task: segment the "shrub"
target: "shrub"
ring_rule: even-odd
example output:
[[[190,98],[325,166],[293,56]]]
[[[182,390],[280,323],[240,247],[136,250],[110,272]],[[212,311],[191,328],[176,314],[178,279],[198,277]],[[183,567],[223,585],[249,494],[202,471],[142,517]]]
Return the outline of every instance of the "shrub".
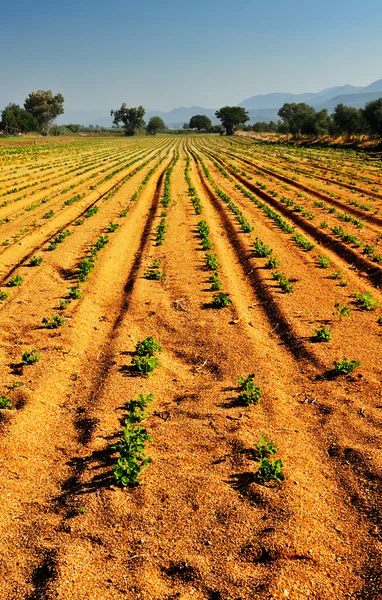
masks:
[[[259,387],[255,385],[254,381],[255,375],[250,373],[246,378],[239,377],[238,382],[240,385],[239,396],[239,400],[246,405],[256,404],[260,402],[261,395],[261,391]]]
[[[24,352],[22,355],[22,364],[25,365],[31,365],[37,363],[40,359],[41,358],[37,351],[33,349],[34,350]]]
[[[358,361],[354,360],[349,360],[345,357],[339,361],[335,361],[333,362],[334,368],[334,372],[337,374],[348,374],[352,372],[355,368],[359,367],[360,363]]]

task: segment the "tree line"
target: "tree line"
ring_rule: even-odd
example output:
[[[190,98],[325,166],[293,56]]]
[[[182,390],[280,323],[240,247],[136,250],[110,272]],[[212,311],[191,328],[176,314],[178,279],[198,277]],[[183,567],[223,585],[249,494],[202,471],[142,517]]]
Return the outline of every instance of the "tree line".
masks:
[[[366,104],[364,108],[359,109],[338,104],[330,116],[326,109],[319,111],[305,103],[285,103],[278,112],[280,122],[257,122],[245,129],[260,132],[290,133],[294,136],[305,135],[358,135],[363,134],[382,137],[382,97]]]
[[[52,125],[55,118],[63,113],[64,97],[59,93],[54,96],[50,90],[47,91],[39,90],[36,92],[31,92],[25,100],[23,108],[13,102],[9,104],[2,110],[0,125],[0,129],[5,129],[20,130],[21,133],[34,132],[47,133]]]

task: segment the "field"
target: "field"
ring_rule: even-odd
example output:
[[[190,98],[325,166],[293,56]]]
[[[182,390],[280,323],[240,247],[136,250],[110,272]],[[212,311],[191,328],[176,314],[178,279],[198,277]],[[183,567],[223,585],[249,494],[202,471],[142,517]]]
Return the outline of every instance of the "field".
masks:
[[[349,151],[269,146],[245,138],[162,136],[147,138],[89,138],[0,144],[1,407],[0,412],[0,599],[5,600],[163,600],[346,599],[375,600],[382,597],[381,560],[382,525],[381,393],[382,275],[382,164],[380,155]],[[113,472],[125,419],[138,395],[153,395],[142,424],[149,434],[144,453],[153,460],[139,475],[139,485],[119,486]],[[150,377],[137,370],[137,343],[151,336],[161,345]],[[274,460],[281,459],[283,479],[262,477],[260,439],[263,434],[278,450],[268,461],[268,473],[278,476]]]

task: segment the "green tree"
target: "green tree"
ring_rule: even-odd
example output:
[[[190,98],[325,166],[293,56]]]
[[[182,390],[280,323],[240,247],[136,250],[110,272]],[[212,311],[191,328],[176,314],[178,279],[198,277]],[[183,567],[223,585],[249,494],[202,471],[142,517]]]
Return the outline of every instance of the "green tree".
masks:
[[[125,130],[125,135],[130,136],[134,136],[138,129],[145,127],[145,122],[143,118],[145,114],[145,110],[142,106],[131,108],[127,108],[124,102],[118,110],[111,110],[111,114],[114,118],[113,123],[117,125],[122,122],[124,126]]]
[[[250,119],[247,112],[244,108],[236,106],[226,106],[215,112],[216,117],[221,120],[223,126],[224,126],[227,135],[233,135],[234,131],[241,125],[242,125]]]
[[[26,99],[24,105],[25,110],[33,116],[37,121],[41,130],[44,132],[48,131],[52,123],[56,117],[64,113],[63,105],[64,101],[62,94],[56,94],[54,97],[50,90],[46,91],[40,90],[39,91],[30,93]]]
[[[363,119],[361,110],[355,108],[346,106],[341,103],[336,106],[332,117],[334,130],[340,134],[346,134],[350,135],[354,134],[361,133],[363,126]]]
[[[160,131],[162,131],[166,129],[165,123],[164,123],[163,119],[158,116],[154,116],[152,117],[151,117],[147,126],[147,133],[153,135],[154,135]]]
[[[382,136],[382,98],[378,99],[370,102],[368,102],[362,112],[367,126],[371,133],[376,134],[374,135]]]
[[[278,112],[278,115],[288,127],[288,131],[294,135],[314,133],[314,126],[316,119],[316,112],[314,108],[304,103],[285,103]]]
[[[36,119],[28,112],[20,107],[20,106],[13,103],[10,103],[3,109],[1,122],[3,128],[8,127],[16,128],[20,129],[22,133],[33,131],[39,131],[39,125]]]
[[[203,130],[208,130],[212,127],[212,123],[209,117],[205,115],[194,115],[191,119],[189,124],[189,128],[192,129],[197,129],[198,131]]]

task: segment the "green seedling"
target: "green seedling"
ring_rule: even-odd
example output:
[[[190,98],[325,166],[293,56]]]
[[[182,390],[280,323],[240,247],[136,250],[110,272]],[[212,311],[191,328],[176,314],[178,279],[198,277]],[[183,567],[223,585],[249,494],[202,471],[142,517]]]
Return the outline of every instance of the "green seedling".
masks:
[[[12,277],[6,285],[8,287],[10,287],[21,286],[23,282],[23,277],[19,275],[15,275],[17,276]]]
[[[145,278],[149,280],[159,280],[164,278],[167,277],[158,270],[149,270],[144,272],[144,278]]]
[[[20,381],[14,380],[8,388],[13,390],[14,389],[19,388],[17,387],[21,387],[25,384],[24,383]]]
[[[315,244],[311,243],[301,234],[297,234],[293,236],[293,238],[297,244],[301,246],[304,250],[308,251],[312,250],[315,246]]]
[[[321,255],[318,256],[319,266],[322,268],[329,268],[331,263],[330,264],[330,260],[326,257]]]
[[[145,428],[139,425],[132,426],[128,425],[123,429],[120,442],[111,448],[119,453],[117,464],[113,465],[112,470],[117,483],[124,487],[139,484],[139,476],[142,469],[148,466],[152,459],[144,457],[144,447],[146,441],[152,441]]]
[[[257,404],[260,402],[261,396],[261,391],[259,387],[255,385],[254,380],[256,374],[250,374],[245,378],[239,377],[238,382],[240,385],[239,395],[238,397],[240,401],[246,405]]]
[[[147,413],[146,409],[149,403],[153,401],[154,397],[152,393],[146,396],[139,394],[137,399],[133,399],[127,403],[126,407],[128,411],[128,416],[124,423],[130,424],[142,422],[143,420],[147,418]]]
[[[157,352],[162,352],[162,348],[158,342],[151,336],[149,336],[143,340],[137,343],[135,353],[139,356],[148,356],[152,357]]]
[[[258,480],[262,483],[268,482],[272,480],[277,481],[275,482],[280,483],[284,480],[284,476],[282,472],[283,463],[282,463],[281,459],[276,459],[271,461],[265,457],[260,459],[259,464],[259,468],[256,474]]]
[[[284,274],[278,271],[273,271],[272,274],[273,278],[277,280],[282,290],[286,293],[293,293],[294,289],[292,283],[286,278]]]
[[[205,262],[208,269],[214,271],[218,270],[219,266],[217,255],[213,253],[206,253],[205,256]]]
[[[333,362],[334,368],[334,372],[339,375],[341,374],[345,374],[346,375],[350,373],[356,368],[360,365],[359,361],[353,360],[349,360],[345,357],[339,361],[335,361]]]
[[[121,226],[117,223],[113,224],[115,223],[110,222],[109,226],[108,227],[107,231],[111,233],[115,231]]]
[[[274,444],[272,440],[267,440],[266,436],[262,435],[260,435],[260,440],[259,444],[255,445],[255,447],[257,450],[259,454],[260,458],[267,457],[269,456],[277,453],[277,449]]]
[[[322,326],[321,326],[316,330],[314,330],[315,334],[315,338],[314,339],[318,342],[329,342],[332,338],[332,333],[330,328],[326,328]]]
[[[222,293],[215,294],[213,297],[212,302],[212,306],[219,309],[224,308],[232,304],[232,300],[230,299],[229,295],[221,292]]]
[[[61,300],[59,305],[58,308],[60,310],[64,310],[70,305],[71,301],[66,299],[65,300]]]
[[[50,318],[43,318],[42,321],[43,326],[48,329],[55,329],[59,327],[64,325],[65,321],[64,318],[58,315],[54,314],[52,314]]]
[[[148,356],[137,356],[132,358],[132,363],[136,368],[139,372],[145,375],[150,376],[153,372],[158,366],[159,362],[156,357]]]
[[[334,270],[330,276],[331,278],[336,280],[338,279],[342,279],[343,275],[342,271],[340,270]]]
[[[0,409],[8,409],[12,410],[14,408],[10,399],[4,396],[0,396]]]
[[[277,268],[281,264],[279,260],[278,260],[274,257],[270,257],[266,263],[264,264],[265,268],[270,269]]]
[[[34,350],[24,352],[21,357],[23,366],[24,365],[31,365],[37,363],[40,359],[41,358],[37,351],[33,349]]]
[[[99,207],[97,206],[93,206],[85,212],[84,216],[87,218],[89,218],[93,216],[98,213],[99,209]]]
[[[31,258],[28,264],[28,266],[32,266],[30,267],[36,266],[40,266],[43,261],[44,260],[40,257],[34,257],[32,258]]]
[[[267,246],[260,240],[257,237],[254,242],[254,256],[257,257],[266,257],[272,254],[273,250]]]
[[[87,280],[90,273],[94,268],[94,263],[92,258],[88,257],[85,257],[80,263],[78,269],[79,267],[79,278],[78,276],[79,281],[83,281]]]
[[[79,226],[83,224],[84,223],[84,219],[80,219],[80,218],[74,221],[74,225]]]
[[[161,260],[154,260],[152,267],[153,268],[159,268],[161,265]]]
[[[334,306],[336,310],[340,320],[342,320],[342,317],[351,315],[350,314],[350,308],[346,305],[342,305],[338,302],[336,302]]]
[[[55,211],[51,210],[49,211],[43,215],[44,220],[45,219],[49,219],[53,217],[54,216],[54,212]]]
[[[74,299],[73,300],[82,298],[84,293],[79,287],[71,287],[70,289],[69,287],[68,295],[70,299]]]
[[[57,249],[58,245],[57,243],[53,242],[51,242],[48,246],[48,251],[55,251],[53,250]]]
[[[361,309],[370,311],[376,309],[378,305],[376,300],[372,298],[372,297],[370,292],[366,292],[362,294],[356,291],[355,291],[352,296],[356,299],[356,303]]]
[[[9,293],[7,292],[3,292],[5,291],[0,290],[0,302],[3,302],[9,297]]]

